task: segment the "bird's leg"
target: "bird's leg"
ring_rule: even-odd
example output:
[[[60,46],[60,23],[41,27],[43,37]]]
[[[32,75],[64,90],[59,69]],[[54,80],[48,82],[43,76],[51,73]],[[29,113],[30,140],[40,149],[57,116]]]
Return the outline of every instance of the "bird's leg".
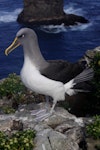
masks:
[[[41,115],[39,114],[44,114],[46,111],[46,109],[36,109],[38,110],[33,110],[31,111],[31,115],[36,116]]]
[[[53,104],[51,108],[50,112],[47,113],[42,116],[37,117],[36,120],[36,121],[40,120],[38,121],[42,121],[47,118],[51,116],[53,112],[57,102],[55,99],[53,102]],[[49,98],[49,97],[48,96],[48,98]],[[48,101],[47,100],[47,102],[48,102]]]
[[[49,97],[46,97],[46,103],[45,108],[47,108],[43,110],[45,110],[43,113],[41,109],[40,112],[36,114],[36,118],[33,120],[38,121],[42,121],[47,118],[51,116],[54,110],[55,106],[57,102],[58,101],[54,100],[53,103],[51,110],[49,110]]]
[[[36,110],[32,110],[31,113],[31,114],[35,116],[38,115],[42,115],[49,111],[49,96],[46,96],[46,103],[44,108],[41,108]]]
[[[54,100],[53,103],[52,107],[50,111],[50,114],[52,114],[56,105],[57,101]]]
[[[49,101],[50,97],[48,96],[46,96],[46,101],[45,108],[48,113],[49,110]]]

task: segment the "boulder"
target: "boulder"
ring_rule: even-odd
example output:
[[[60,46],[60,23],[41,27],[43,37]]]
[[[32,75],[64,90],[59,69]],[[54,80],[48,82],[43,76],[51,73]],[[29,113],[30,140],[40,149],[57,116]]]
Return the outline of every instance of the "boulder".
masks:
[[[27,1],[29,0],[24,0],[24,7],[22,11],[18,16],[17,21],[20,23],[28,24],[33,25],[45,25],[52,24],[57,25],[55,24],[60,24],[64,23],[66,25],[73,25],[79,23],[77,22],[83,23],[87,23],[88,21],[88,20],[81,16],[79,16],[72,14],[65,14],[63,10],[63,0],[51,0],[53,1],[49,0],[48,1],[44,0],[33,0]]]

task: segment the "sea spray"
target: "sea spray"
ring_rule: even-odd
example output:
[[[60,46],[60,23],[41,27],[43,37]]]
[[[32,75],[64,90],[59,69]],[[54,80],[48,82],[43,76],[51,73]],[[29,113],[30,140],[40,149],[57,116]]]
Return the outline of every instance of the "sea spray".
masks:
[[[11,11],[7,12],[9,11],[0,11],[0,23],[4,23],[15,22],[19,13],[20,13],[22,9],[21,8],[17,8],[16,10],[9,12]]]

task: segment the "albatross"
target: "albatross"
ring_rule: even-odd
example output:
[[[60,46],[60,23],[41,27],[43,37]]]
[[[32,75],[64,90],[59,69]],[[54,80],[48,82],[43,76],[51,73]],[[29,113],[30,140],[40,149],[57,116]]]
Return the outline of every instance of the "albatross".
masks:
[[[92,79],[93,77],[93,69],[91,68],[85,68],[87,69],[82,68],[82,65],[78,63],[70,63],[66,61],[61,60],[49,61],[45,60],[40,50],[37,36],[34,30],[33,30],[29,28],[23,28],[18,31],[14,40],[10,46],[5,50],[5,54],[7,55],[13,50],[19,46],[21,45],[23,46],[24,56],[24,61],[23,66],[20,73],[21,79],[25,86],[31,90],[37,93],[52,97],[53,101],[52,108],[51,106],[50,112],[43,116],[50,116],[53,112],[57,101],[63,101],[65,100],[65,96],[66,94],[70,96],[71,96],[77,93],[78,92],[83,92],[88,91],[88,89],[84,90],[85,89],[80,88],[83,82],[84,83]],[[77,85],[80,85],[78,89]]]

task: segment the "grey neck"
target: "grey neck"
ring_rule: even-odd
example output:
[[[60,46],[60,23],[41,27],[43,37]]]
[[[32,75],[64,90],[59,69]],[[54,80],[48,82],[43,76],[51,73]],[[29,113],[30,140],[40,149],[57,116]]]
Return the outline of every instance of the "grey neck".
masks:
[[[28,61],[27,60],[26,58],[30,59],[31,63],[34,63],[32,64],[38,68],[38,70],[42,70],[46,68],[47,66],[48,68],[49,63],[45,60],[40,51],[40,49],[38,45],[38,42],[37,41],[33,42],[34,41],[30,42],[32,41],[27,42],[29,43],[25,43],[24,48],[24,61]]]

